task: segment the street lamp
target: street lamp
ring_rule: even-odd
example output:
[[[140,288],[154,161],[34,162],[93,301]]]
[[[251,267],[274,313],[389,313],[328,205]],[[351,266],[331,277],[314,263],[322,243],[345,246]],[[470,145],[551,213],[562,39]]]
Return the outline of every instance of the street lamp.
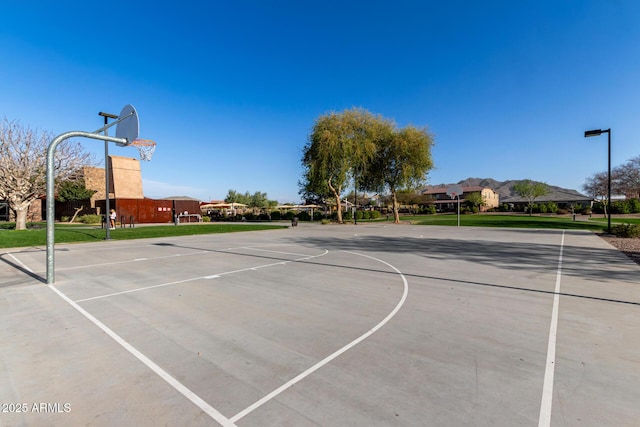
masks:
[[[608,186],[607,205],[608,227],[608,233],[611,234],[611,128],[603,130],[602,129],[590,130],[584,132],[584,137],[588,137],[599,136],[603,133],[608,133]]]
[[[105,140],[104,144],[105,148],[105,196],[105,225],[106,233],[105,240],[110,240],[110,224],[109,220],[110,210],[110,199],[109,195],[110,191],[109,178],[109,168],[108,145],[108,141]],[[105,123],[104,135],[107,136],[108,135],[108,131],[106,127],[109,118],[117,120],[118,116],[113,114],[103,112],[99,112],[98,115],[104,117],[104,125]]]

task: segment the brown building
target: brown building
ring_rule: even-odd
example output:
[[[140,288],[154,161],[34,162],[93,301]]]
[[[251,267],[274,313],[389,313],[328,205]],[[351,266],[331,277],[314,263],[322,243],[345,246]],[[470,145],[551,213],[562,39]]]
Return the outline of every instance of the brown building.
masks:
[[[140,223],[162,223],[175,221],[178,214],[183,216],[176,219],[181,222],[193,220],[192,216],[200,218],[199,200],[177,197],[160,200],[145,198],[143,192],[140,163],[139,159],[116,156],[109,156],[110,175],[109,190],[109,201],[110,207],[116,210],[117,222],[125,224]],[[89,200],[81,201],[55,202],[55,216],[58,221],[63,217],[72,217],[77,211],[79,215],[92,214],[105,215],[106,195],[105,168],[85,166],[79,172],[85,188],[95,191]],[[41,221],[46,219],[46,198],[42,197],[31,203],[27,217],[27,221]],[[0,201],[0,220],[12,220],[13,218],[6,202]]]

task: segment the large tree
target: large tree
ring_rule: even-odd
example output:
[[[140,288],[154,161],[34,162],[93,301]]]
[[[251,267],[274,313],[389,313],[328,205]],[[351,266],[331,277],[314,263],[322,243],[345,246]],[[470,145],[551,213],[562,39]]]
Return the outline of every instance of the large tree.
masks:
[[[588,195],[598,200],[602,201],[604,207],[605,217],[608,208],[607,206],[608,184],[608,173],[606,172],[595,173],[593,176],[587,178],[582,188]]]
[[[249,205],[250,201],[250,195],[248,191],[243,194],[232,189],[229,189],[227,195],[224,200],[227,203],[238,203],[242,204]]]
[[[261,192],[257,191],[252,194],[248,191],[243,194],[236,191],[237,190],[230,189],[224,199],[226,203],[238,203],[247,205],[255,213],[260,210],[264,210],[278,205],[278,202],[274,200],[269,200],[266,192]]]
[[[539,197],[549,194],[550,191],[548,185],[545,183],[533,181],[528,179],[517,182],[513,187],[513,190],[521,197],[528,201],[528,205],[529,215],[532,216],[533,205],[534,201]]]
[[[36,199],[46,194],[46,150],[54,136],[46,132],[33,130],[14,121],[10,121],[5,118],[0,124],[0,199],[6,199],[10,209],[14,212],[16,219],[16,230],[26,230],[26,222],[29,205]],[[57,182],[73,179],[79,169],[83,166],[90,164],[91,157],[78,142],[66,141],[59,145],[55,153],[54,164],[54,175]]]
[[[253,209],[254,213],[256,213],[269,207],[269,201],[266,192],[262,192],[256,191],[250,197],[249,203],[249,207]]]
[[[640,156],[631,159],[625,163],[613,169],[612,174],[612,191],[616,194],[621,195],[623,194],[633,198],[633,197],[640,198]]]
[[[481,207],[486,205],[486,202],[483,197],[481,193],[476,191],[477,192],[472,192],[464,195],[465,204],[474,212],[481,209]]]
[[[411,126],[398,130],[394,128],[381,133],[385,136],[379,141],[375,157],[364,178],[363,185],[366,189],[377,191],[388,189],[391,194],[394,223],[400,223],[399,210],[398,191],[403,190],[409,190],[417,187],[425,182],[427,174],[433,167],[431,148],[433,144],[433,137],[426,128],[422,129]]]
[[[388,121],[361,108],[354,108],[340,113],[333,112],[320,116],[315,122],[303,151],[302,163],[305,170],[304,175],[304,180],[300,183],[301,193],[305,199],[323,199],[331,197],[335,200],[338,222],[342,223],[341,195],[352,178],[358,183],[366,173],[370,164],[376,153],[378,141],[384,136],[384,129],[390,126]]]

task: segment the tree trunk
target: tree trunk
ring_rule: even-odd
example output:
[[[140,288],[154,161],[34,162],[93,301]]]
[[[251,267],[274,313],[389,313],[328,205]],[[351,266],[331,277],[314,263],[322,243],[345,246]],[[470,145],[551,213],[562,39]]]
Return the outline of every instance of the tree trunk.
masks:
[[[84,206],[79,207],[81,208],[75,208],[75,212],[73,216],[69,222],[69,223],[73,223],[79,212],[81,212],[83,210]]]
[[[333,193],[336,200],[337,212],[337,220],[339,224],[343,224],[342,215],[341,205],[340,194],[340,188],[336,189],[332,186],[331,181],[329,178],[328,182],[328,186],[329,188],[332,192]]]
[[[31,200],[29,202],[25,202],[19,203],[16,207],[15,211],[16,217],[16,230],[27,230],[26,223],[27,215],[29,207]]]
[[[395,225],[400,223],[399,214],[399,207],[395,191],[392,191],[392,206],[394,217],[394,221]]]
[[[341,202],[339,194],[334,194],[336,200],[337,210],[337,219],[338,223],[342,224],[343,222],[342,217]]]

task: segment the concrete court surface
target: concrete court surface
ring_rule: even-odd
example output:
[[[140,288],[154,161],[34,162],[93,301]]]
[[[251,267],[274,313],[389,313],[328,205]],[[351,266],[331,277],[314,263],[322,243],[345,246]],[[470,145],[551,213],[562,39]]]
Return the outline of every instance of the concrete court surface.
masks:
[[[56,285],[44,285],[46,259],[44,248],[0,249],[0,426],[217,426],[640,426],[640,267],[590,232],[397,225],[388,224],[308,225],[279,230],[82,244],[56,245]]]

